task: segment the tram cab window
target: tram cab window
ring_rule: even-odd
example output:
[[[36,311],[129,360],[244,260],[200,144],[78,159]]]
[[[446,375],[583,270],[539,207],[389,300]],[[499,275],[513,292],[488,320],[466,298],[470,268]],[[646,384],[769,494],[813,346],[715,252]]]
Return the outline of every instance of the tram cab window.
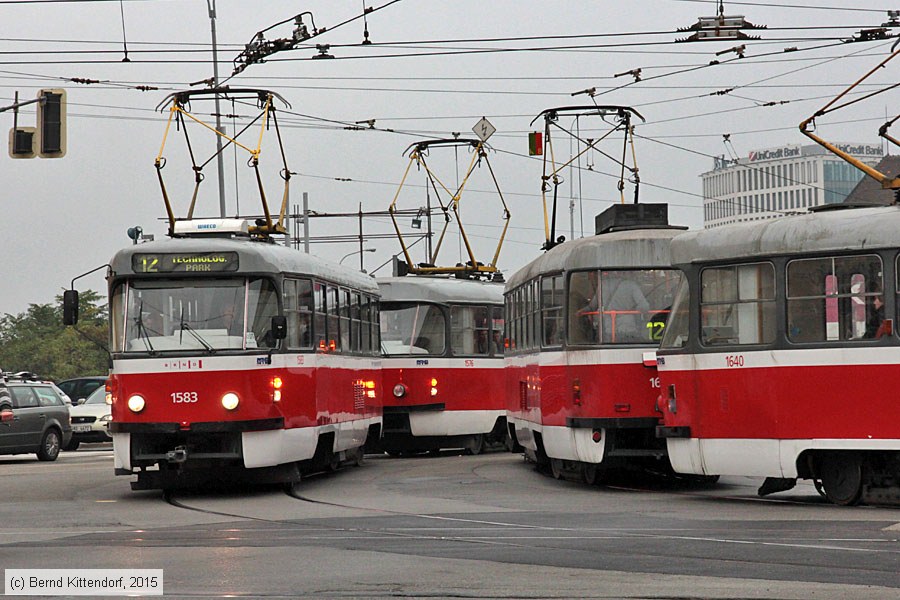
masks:
[[[569,317],[569,344],[574,345],[607,344],[658,344],[662,337],[672,304],[675,290],[681,278],[681,272],[673,269],[629,269],[573,272],[569,279],[568,313]]]
[[[264,278],[235,278],[229,279],[162,279],[125,281],[116,286],[111,295],[112,346],[114,352],[158,352],[177,351],[181,352],[253,349],[261,347],[274,347],[275,341],[270,331],[272,317],[278,314],[278,294],[272,281]]]
[[[399,303],[385,302],[380,306],[381,340],[382,351],[386,355],[443,355],[446,347],[446,322],[443,311],[436,305],[421,303]]]
[[[793,342],[828,342],[871,339],[879,336],[880,325],[883,320],[883,271],[881,259],[876,255],[861,255],[795,260],[789,263],[787,269],[787,303],[788,337]]]
[[[774,266],[768,262],[703,269],[701,273],[700,324],[700,340],[703,345],[767,344],[774,341],[776,329]]]

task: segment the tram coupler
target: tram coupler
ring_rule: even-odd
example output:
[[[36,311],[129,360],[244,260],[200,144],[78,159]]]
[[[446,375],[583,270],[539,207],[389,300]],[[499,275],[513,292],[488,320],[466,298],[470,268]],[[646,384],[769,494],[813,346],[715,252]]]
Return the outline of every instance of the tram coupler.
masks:
[[[174,450],[166,452],[166,458],[167,462],[176,464],[180,464],[186,462],[188,454],[185,446],[177,446]]]

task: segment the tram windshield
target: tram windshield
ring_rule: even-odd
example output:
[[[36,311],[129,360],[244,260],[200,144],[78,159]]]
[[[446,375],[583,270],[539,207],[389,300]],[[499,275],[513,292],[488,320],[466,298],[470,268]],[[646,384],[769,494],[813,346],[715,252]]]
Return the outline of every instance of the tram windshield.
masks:
[[[672,306],[675,291],[682,277],[681,272],[673,269],[632,269],[628,270],[598,270],[572,272],[569,279],[568,296],[568,340],[570,345],[616,344],[646,344],[657,345],[662,337]]]
[[[446,321],[444,313],[438,305],[419,303],[381,303],[381,337],[383,354],[387,356],[406,355],[443,355],[446,347]]]
[[[277,292],[272,280],[260,278],[234,278],[230,279],[180,279],[127,281],[117,286],[112,295],[112,312],[113,352],[140,353],[233,350],[271,348],[277,344],[270,332],[272,317],[278,314]]]

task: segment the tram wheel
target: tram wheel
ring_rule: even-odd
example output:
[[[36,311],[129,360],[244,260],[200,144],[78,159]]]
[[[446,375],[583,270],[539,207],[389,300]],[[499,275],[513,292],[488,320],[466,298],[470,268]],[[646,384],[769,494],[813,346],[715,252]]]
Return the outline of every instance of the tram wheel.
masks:
[[[594,463],[582,463],[582,467],[581,472],[584,483],[590,486],[597,485],[601,480],[599,464]]]
[[[858,454],[841,452],[827,455],[821,460],[819,473],[825,497],[832,503],[845,506],[854,505],[860,500],[862,489],[862,460]]]
[[[482,453],[484,448],[484,434],[474,434],[467,443],[465,450],[466,455],[477,455]]]
[[[558,480],[561,479],[563,471],[563,461],[560,459],[551,458],[550,461],[551,475],[552,473],[553,478]]]

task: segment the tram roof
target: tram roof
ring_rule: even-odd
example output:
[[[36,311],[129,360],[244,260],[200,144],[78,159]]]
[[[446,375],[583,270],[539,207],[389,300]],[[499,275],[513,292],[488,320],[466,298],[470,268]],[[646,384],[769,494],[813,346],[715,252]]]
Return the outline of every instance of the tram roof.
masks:
[[[540,275],[585,269],[626,268],[662,268],[671,266],[669,243],[672,238],[685,233],[683,229],[671,227],[654,229],[632,229],[601,234],[582,238],[564,243],[556,246],[513,274],[506,285],[506,289],[512,289]]]
[[[171,238],[129,246],[117,252],[110,263],[114,275],[132,273],[132,256],[136,254],[195,253],[238,252],[240,273],[287,273],[307,275],[374,294],[378,294],[378,287],[374,279],[370,276],[332,261],[277,244],[234,238]],[[221,272],[220,277],[235,273]],[[175,275],[184,275],[188,273],[179,272]]]
[[[438,303],[480,303],[503,304],[503,283],[488,281],[417,275],[410,275],[403,277],[380,278],[376,280],[381,291],[382,302],[393,301],[422,301]]]
[[[686,264],[698,262],[792,254],[827,252],[851,249],[871,249],[897,247],[899,243],[897,232],[900,228],[900,205],[887,207],[853,208],[819,211],[764,221],[729,225],[712,229],[686,232],[672,243],[672,264]]]

